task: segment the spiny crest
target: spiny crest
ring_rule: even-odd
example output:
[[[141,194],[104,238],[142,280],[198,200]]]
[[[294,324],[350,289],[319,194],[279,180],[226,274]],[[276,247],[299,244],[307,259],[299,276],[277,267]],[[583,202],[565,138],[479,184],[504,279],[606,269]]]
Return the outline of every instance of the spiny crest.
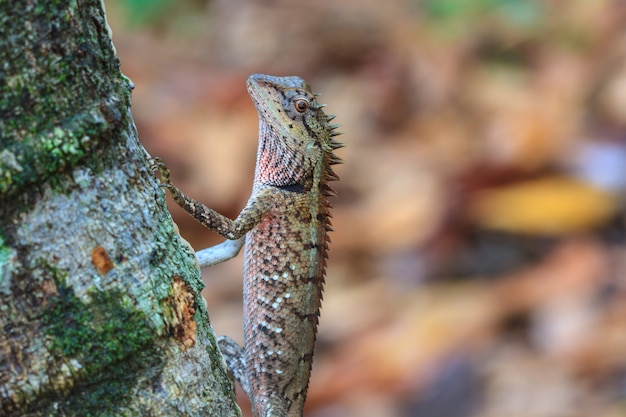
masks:
[[[333,138],[344,133],[338,132],[335,130],[343,125],[330,123],[336,116],[332,114],[329,115],[325,115],[326,119],[326,126],[330,136],[328,143],[332,151],[338,149],[345,147],[345,144]],[[335,162],[331,162],[331,164],[335,164],[342,163],[341,159],[337,158],[338,157],[333,156]],[[320,94],[316,94],[317,97]]]
[[[326,160],[326,169],[325,182],[338,180],[339,178],[335,172],[332,169],[331,165],[341,164],[344,161],[333,153],[334,150],[345,147],[345,144],[335,139],[335,137],[343,133],[335,130],[342,125],[331,123],[336,117],[333,113],[328,115],[322,114],[325,119],[325,124],[329,137],[326,145],[330,148]],[[324,194],[327,196],[334,196],[337,194],[327,185],[325,184]],[[319,104],[319,108],[326,106],[325,104]],[[314,92],[314,96],[317,97],[321,94],[315,93]]]
[[[343,160],[337,156],[333,152],[334,150],[339,149],[345,147],[344,143],[333,138],[342,134],[342,133],[335,130],[342,125],[337,124],[328,123],[335,118],[335,115],[324,115],[326,119],[326,123],[325,123],[329,136],[329,138],[326,145],[330,148],[326,160],[327,164],[326,175],[326,181],[334,181],[340,178],[335,174],[330,166],[343,163]]]
[[[331,220],[332,216],[330,212],[332,206],[328,200],[329,197],[335,197],[337,194],[331,187],[329,183],[340,179],[331,166],[343,163],[342,159],[334,154],[334,150],[339,149],[346,145],[334,138],[342,133],[335,130],[342,125],[330,123],[335,119],[335,115],[331,114],[327,115],[322,113],[317,118],[322,122],[326,129],[328,136],[324,142],[326,152],[323,160],[324,168],[324,173],[321,185],[321,191],[324,198],[324,206],[325,218],[324,231],[325,233],[322,257],[323,261],[322,266],[322,272],[325,268],[328,255],[328,246],[330,239],[328,232],[332,232],[333,228],[331,224]],[[320,94],[313,94],[317,98]],[[321,108],[325,105],[317,105]]]
[[[330,241],[330,238],[327,233],[333,231],[330,218],[332,217],[329,209],[333,207],[328,200],[329,197],[334,197],[338,194],[330,187],[329,182],[339,180],[339,176],[332,170],[332,165],[340,164],[344,161],[332,152],[345,146],[345,144],[333,138],[341,134],[341,132],[334,131],[342,125],[329,123],[335,118],[335,115],[325,115],[326,121],[326,125],[329,136],[329,139],[327,143],[330,149],[326,154],[325,163],[325,171],[324,180],[322,186],[322,193],[325,198],[325,209],[326,221],[324,227],[326,233],[325,238],[324,255],[323,253],[324,263],[324,267],[328,256],[327,246]]]

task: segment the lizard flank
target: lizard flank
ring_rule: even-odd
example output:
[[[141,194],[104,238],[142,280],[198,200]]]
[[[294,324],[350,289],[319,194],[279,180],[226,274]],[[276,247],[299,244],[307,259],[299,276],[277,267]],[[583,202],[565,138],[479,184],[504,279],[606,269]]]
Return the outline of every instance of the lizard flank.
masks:
[[[232,220],[182,194],[169,180],[169,171],[159,159],[153,160],[154,168],[160,171],[163,184],[171,193],[175,201],[205,226],[230,240],[196,253],[202,268],[226,260],[236,255],[244,242],[244,348],[239,347],[230,337],[220,337],[219,344],[229,369],[251,401],[255,417],[302,417],[307,392],[322,296],[329,239],[327,233],[331,230],[328,197],[334,195],[328,182],[338,179],[330,166],[342,162],[332,152],[343,145],[334,139],[336,126],[330,123],[334,116],[325,114],[308,84],[299,77],[278,77],[256,74],[249,77],[246,86],[259,114],[259,140],[253,190],[248,202],[236,219]]]

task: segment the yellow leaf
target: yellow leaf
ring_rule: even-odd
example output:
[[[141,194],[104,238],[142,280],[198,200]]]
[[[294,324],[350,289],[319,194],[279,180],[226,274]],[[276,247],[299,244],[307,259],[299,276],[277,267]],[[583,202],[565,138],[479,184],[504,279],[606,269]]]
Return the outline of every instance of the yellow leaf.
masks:
[[[473,222],[485,228],[519,233],[560,235],[590,230],[606,222],[615,213],[617,200],[614,195],[579,180],[565,177],[550,177],[537,180],[528,181],[495,189],[486,190],[477,194],[469,205],[469,216]]]

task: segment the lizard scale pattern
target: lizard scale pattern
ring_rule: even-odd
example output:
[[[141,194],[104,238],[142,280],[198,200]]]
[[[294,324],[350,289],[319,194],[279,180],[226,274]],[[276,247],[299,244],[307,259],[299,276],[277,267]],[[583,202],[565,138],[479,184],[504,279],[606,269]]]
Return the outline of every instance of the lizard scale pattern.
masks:
[[[248,78],[247,89],[259,113],[259,141],[253,190],[249,201],[236,219],[232,220],[187,197],[169,182],[169,172],[159,160],[154,166],[161,171],[163,185],[169,189],[175,201],[204,225],[231,240],[245,238],[244,283],[244,349],[227,337],[220,338],[220,347],[230,370],[251,400],[255,417],[301,417],[307,393],[321,302],[329,240],[327,232],[331,230],[328,197],[334,195],[328,182],[338,179],[330,166],[341,162],[332,152],[343,145],[334,139],[336,126],[330,123],[334,116],[325,114],[308,84],[299,77],[278,77],[256,74]],[[222,261],[236,254],[238,247],[233,254],[205,262],[203,266]]]

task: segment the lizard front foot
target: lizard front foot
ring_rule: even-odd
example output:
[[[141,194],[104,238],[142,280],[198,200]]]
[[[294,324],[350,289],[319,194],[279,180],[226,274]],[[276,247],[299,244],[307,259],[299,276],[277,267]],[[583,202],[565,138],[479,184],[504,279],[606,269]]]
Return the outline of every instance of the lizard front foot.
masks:
[[[150,160],[150,169],[154,175],[158,171],[161,177],[160,187],[166,188],[171,190],[175,189],[174,185],[170,182],[170,172],[163,160],[159,157],[155,157]]]

